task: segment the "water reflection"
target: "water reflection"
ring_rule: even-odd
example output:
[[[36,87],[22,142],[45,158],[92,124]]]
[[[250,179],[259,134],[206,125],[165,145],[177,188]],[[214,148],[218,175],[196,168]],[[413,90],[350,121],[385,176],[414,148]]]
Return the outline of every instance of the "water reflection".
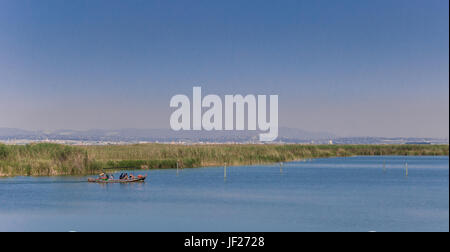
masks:
[[[405,157],[386,157],[363,157],[320,159],[287,163],[283,163],[281,174],[279,164],[255,166],[227,167],[227,180],[224,182],[224,167],[210,168],[186,169],[176,174],[176,170],[151,170],[147,181],[143,183],[111,184],[86,183],[88,177],[24,177],[0,179],[0,231],[159,231],[378,231],[449,231],[449,180],[448,157],[408,157],[409,176],[405,179],[404,168]],[[386,162],[386,172],[382,166]]]

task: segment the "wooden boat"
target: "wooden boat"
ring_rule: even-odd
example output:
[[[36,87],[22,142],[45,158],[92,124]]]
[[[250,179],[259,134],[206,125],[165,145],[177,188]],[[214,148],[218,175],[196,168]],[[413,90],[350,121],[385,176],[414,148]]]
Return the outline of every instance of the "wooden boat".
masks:
[[[99,179],[90,178],[89,177],[88,182],[95,183],[127,183],[140,182],[144,182],[147,176],[143,176],[139,177],[135,177],[134,179],[109,179],[111,180]]]

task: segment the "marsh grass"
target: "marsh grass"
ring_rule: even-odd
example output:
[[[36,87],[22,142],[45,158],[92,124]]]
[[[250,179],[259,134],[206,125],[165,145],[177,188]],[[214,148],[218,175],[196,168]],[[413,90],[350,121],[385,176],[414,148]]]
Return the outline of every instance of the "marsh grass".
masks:
[[[15,145],[0,145],[0,173],[4,175],[15,176],[13,175],[47,176],[63,174],[85,174],[87,163],[88,163],[86,151],[75,147],[62,145],[41,143],[42,144],[32,144],[23,146]]]
[[[223,166],[226,162],[227,166],[275,163],[311,158],[328,157],[342,157],[360,155],[370,156],[377,155],[402,155],[406,156],[421,155],[449,155],[449,145],[274,145],[179,145],[157,144],[121,145],[99,146],[72,146],[44,143],[25,145],[6,145],[0,144],[0,176],[15,176],[19,175],[36,176],[73,175],[95,174],[105,169],[155,169],[176,168],[177,164],[182,168],[187,168],[209,166]]]

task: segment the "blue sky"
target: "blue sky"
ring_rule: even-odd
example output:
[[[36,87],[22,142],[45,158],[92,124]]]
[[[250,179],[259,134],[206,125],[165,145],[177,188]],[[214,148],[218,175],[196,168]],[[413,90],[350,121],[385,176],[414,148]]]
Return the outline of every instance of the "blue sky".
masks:
[[[390,136],[449,137],[449,4],[447,0],[345,1],[129,1],[48,1],[0,0],[0,127],[13,127],[31,129],[149,128],[169,128],[169,100],[175,94],[192,94],[192,86],[203,86],[203,93],[226,94],[279,94],[280,125],[312,131],[325,131],[344,136]]]

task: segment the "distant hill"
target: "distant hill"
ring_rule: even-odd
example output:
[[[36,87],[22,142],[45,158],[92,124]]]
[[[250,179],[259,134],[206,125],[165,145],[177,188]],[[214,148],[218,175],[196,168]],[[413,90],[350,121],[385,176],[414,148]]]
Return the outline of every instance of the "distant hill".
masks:
[[[0,128],[0,139],[14,138],[29,139],[50,139],[73,140],[111,141],[191,141],[195,142],[202,141],[220,142],[237,141],[257,141],[261,132],[257,131],[175,131],[168,129],[139,129],[129,128],[113,130],[94,129],[81,131],[79,130],[70,130],[64,129],[49,131],[32,131],[9,128]],[[333,134],[322,132],[312,132],[296,129],[281,127],[279,130],[279,136],[278,140],[285,141],[306,141],[328,139],[336,138]]]
[[[40,140],[61,140],[80,141],[103,142],[128,142],[132,143],[145,141],[150,142],[213,142],[221,143],[228,142],[258,142],[260,131],[173,131],[169,129],[139,129],[129,128],[113,130],[95,129],[81,131],[64,129],[49,131],[33,131],[11,128],[0,128],[0,140],[5,141],[13,139]],[[335,144],[411,144],[415,143],[426,144],[448,144],[448,139],[426,138],[395,138],[373,137],[340,137],[330,133],[324,132],[311,132],[293,128],[281,127],[279,130],[279,136],[276,142],[295,143],[329,144],[330,140]]]
[[[12,128],[0,128],[0,137],[3,136],[7,137],[9,136],[13,136],[26,135],[33,134],[33,131],[29,131],[20,129]]]

